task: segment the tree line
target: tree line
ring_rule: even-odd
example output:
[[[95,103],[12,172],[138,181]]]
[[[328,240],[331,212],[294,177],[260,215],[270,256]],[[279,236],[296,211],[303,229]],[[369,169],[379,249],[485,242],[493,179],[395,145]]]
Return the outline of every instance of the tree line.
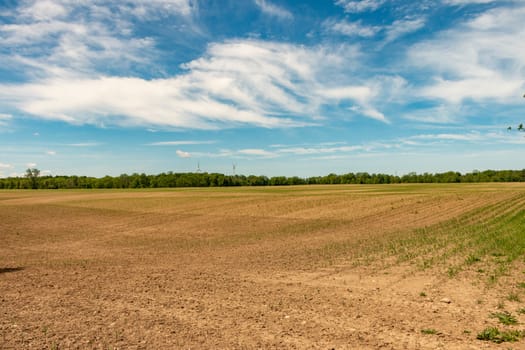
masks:
[[[525,170],[497,170],[475,171],[464,174],[452,171],[441,173],[411,173],[401,176],[385,174],[370,174],[366,172],[350,173],[340,175],[334,174],[306,178],[281,176],[273,177],[262,176],[228,175],[217,173],[180,173],[168,172],[155,175],[137,174],[123,174],[119,176],[105,176],[100,178],[84,176],[40,176],[38,169],[28,169],[25,177],[18,177],[0,178],[0,189],[114,189],[139,188],[207,187],[252,186],[279,186],[325,184],[387,184],[410,183],[462,183],[485,182],[525,182]]]

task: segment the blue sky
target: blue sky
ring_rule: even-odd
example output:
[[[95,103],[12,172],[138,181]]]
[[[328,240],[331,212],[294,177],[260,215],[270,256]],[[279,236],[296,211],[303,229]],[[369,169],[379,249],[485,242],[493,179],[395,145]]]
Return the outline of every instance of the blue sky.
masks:
[[[203,171],[231,174],[234,163],[239,174],[309,176],[363,171],[389,173],[460,171],[524,168],[525,134],[505,130],[525,120],[525,2],[521,0],[423,0],[418,2],[399,0],[326,0],[308,1],[264,0],[125,0],[119,1],[87,0],[0,0],[0,177],[22,174],[27,167],[37,167],[46,174],[103,176],[137,172],[151,173],[196,171],[198,164]]]

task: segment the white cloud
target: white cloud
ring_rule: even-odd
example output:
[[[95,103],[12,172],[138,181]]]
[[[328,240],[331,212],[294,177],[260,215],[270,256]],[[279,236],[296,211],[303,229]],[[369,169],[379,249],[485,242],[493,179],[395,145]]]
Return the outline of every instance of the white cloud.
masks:
[[[185,140],[183,141],[168,141],[156,142],[148,144],[148,145],[153,146],[169,146],[188,145],[193,145],[212,144],[216,142],[214,141],[199,141]]]
[[[324,143],[320,143],[322,144],[306,147],[283,147],[275,151],[281,154],[306,155],[312,155],[332,153],[343,153],[354,152],[359,150],[363,150],[363,146],[357,145],[347,146],[327,147]]]
[[[392,156],[393,152],[398,155],[402,152],[411,152],[416,151],[420,153],[423,149],[434,150],[442,150],[443,146],[456,147],[460,145],[514,144],[525,145],[525,139],[521,133],[510,135],[505,132],[485,132],[472,131],[463,133],[449,133],[421,134],[403,138],[385,139],[380,142],[369,142],[361,144],[348,144],[344,142],[335,142],[295,145],[270,145],[271,151],[260,148],[233,150],[220,150],[216,153],[194,153],[193,156],[212,157],[242,158],[248,157],[267,158],[308,157],[305,159],[339,159],[358,156],[379,155],[386,157]]]
[[[216,152],[193,152],[192,155],[196,157],[206,157],[215,158],[219,157],[224,158],[275,158],[280,155],[276,152],[268,151],[264,149],[254,148],[250,148],[246,149],[235,150],[227,149],[221,149]]]
[[[102,143],[94,142],[88,142],[84,143],[79,143],[67,144],[67,146],[72,147],[91,147],[100,146],[101,144]]]
[[[134,37],[135,16],[140,22],[160,17],[173,16],[188,18],[186,27],[191,28],[190,18],[196,5],[190,0],[129,0],[114,2],[95,0],[72,1],[68,0],[26,0],[16,10],[10,12],[9,20],[0,25],[0,35],[2,46],[5,50],[1,56],[4,66],[11,66],[30,77],[39,77],[76,76],[97,73],[99,69],[129,73],[137,69],[147,69],[153,57],[156,53],[154,40],[147,37]]]
[[[348,109],[355,113],[366,116],[373,119],[384,122],[385,123],[390,123],[390,121],[386,118],[384,114],[372,107],[368,106],[353,106]]]
[[[4,114],[0,113],[0,126],[4,126],[8,124],[6,123],[13,118],[12,117],[10,114]]]
[[[183,78],[166,79],[150,81],[137,78],[112,78],[106,77],[101,79],[55,80],[12,87],[0,87],[0,99],[7,98],[23,111],[47,119],[60,120],[75,124],[89,123],[99,125],[111,124],[124,125],[153,125],[208,129],[230,124],[250,124],[267,127],[288,126],[301,125],[287,118],[278,118],[265,115],[256,110],[248,110],[224,103],[206,95],[209,91],[203,90],[201,98],[195,99],[190,90],[199,88]]]
[[[391,42],[409,33],[415,32],[424,27],[426,20],[425,18],[407,18],[409,19],[395,20],[392,24],[383,26],[373,26],[363,25],[361,21],[351,22],[347,20],[342,20],[328,19],[323,23],[323,27],[327,30],[333,33],[336,33],[352,37],[360,37],[369,38],[375,36],[381,32],[385,32],[385,39],[383,44]]]
[[[31,163],[26,163],[26,167],[29,168],[34,168],[38,165],[35,163],[29,162]]]
[[[483,135],[477,132],[473,132],[465,134],[429,134],[417,135],[409,138],[415,140],[432,140],[453,141],[480,141],[485,139],[485,135]]]
[[[372,100],[377,93],[363,81],[340,74],[340,68],[348,72],[348,67],[358,61],[358,51],[352,46],[341,45],[337,47],[323,46],[310,47],[252,40],[236,40],[211,45],[203,57],[183,65],[186,73],[172,78],[148,80],[137,78],[113,77],[87,78],[50,78],[19,85],[0,85],[0,101],[36,117],[63,121],[75,124],[116,125],[133,125],[158,126],[205,129],[213,129],[243,125],[251,125],[270,128],[315,125],[321,109],[325,106],[336,104],[341,100],[352,100],[366,110],[373,111]],[[378,112],[364,113],[371,118],[380,119]]]
[[[184,158],[189,158],[191,157],[190,153],[180,150],[177,150],[176,153],[179,157]]]
[[[350,22],[346,20],[337,21],[333,19],[331,19],[324,22],[323,25],[326,29],[332,32],[349,36],[372,37],[378,33],[381,29],[381,27],[374,26],[370,26],[362,25],[361,21],[354,22]]]
[[[439,124],[444,124],[457,123],[464,114],[459,105],[439,105],[439,106],[427,108],[411,111],[403,116],[404,119],[411,120],[424,123]]]
[[[173,14],[185,16],[190,16],[194,11],[197,5],[195,1],[189,0],[126,0],[119,4],[119,7],[121,11],[130,13],[141,19],[147,19],[154,17],[165,16],[169,14]]]
[[[241,155],[251,156],[254,156],[266,158],[271,158],[276,157],[276,154],[272,152],[267,151],[263,149],[243,149],[236,152]]]
[[[450,5],[458,5],[477,4],[481,4],[490,3],[498,1],[499,0],[443,0],[444,3]]]
[[[494,77],[480,78],[467,78],[455,80],[447,80],[440,78],[436,79],[436,84],[423,88],[420,93],[422,96],[433,99],[437,98],[454,103],[459,103],[466,99],[470,99],[479,101],[491,99],[504,102],[507,98],[514,96],[519,96],[523,83],[523,79],[515,79],[511,80],[494,74]]]
[[[270,16],[273,16],[282,19],[293,19],[293,14],[289,11],[268,1],[264,0],[255,0],[255,4],[259,7],[262,12]]]
[[[374,108],[370,107],[367,107],[362,109],[362,114],[373,119],[387,123],[389,123],[388,119],[386,118],[384,114]]]
[[[521,145],[525,144],[525,139],[522,133],[511,133],[501,130],[496,131],[489,131],[485,132],[473,131],[461,133],[448,133],[426,134],[420,134],[397,140],[399,143],[403,145],[419,147],[426,146],[441,145],[445,143],[449,144],[468,143],[483,146],[500,144],[502,145],[506,144]]]
[[[69,12],[59,1],[40,0],[35,2],[29,2],[27,6],[20,9],[20,14],[24,17],[28,17],[39,21],[50,20],[57,18],[63,17],[69,13]]]
[[[51,156],[55,156],[57,153],[56,151],[48,150],[50,151],[46,151],[46,154]]]
[[[154,52],[154,42],[148,38],[136,38],[117,35],[101,24],[70,23],[59,21],[39,22],[23,24],[0,25],[0,34],[4,34],[3,46],[10,48],[13,54],[3,58],[11,65],[18,67],[24,66],[31,69],[30,74],[37,76],[71,76],[86,75],[94,72],[101,67],[117,69],[129,69],[134,65],[144,65],[149,63],[150,52]],[[24,52],[25,56],[21,56],[18,52]]]
[[[427,71],[419,74],[432,74],[434,78],[433,82],[419,90],[423,97],[431,99],[437,98],[452,103],[459,103],[466,99],[477,101],[491,100],[499,102],[512,103],[522,94],[525,86],[525,45],[517,45],[517,38],[525,37],[525,5],[511,7],[491,9],[452,29],[443,32],[433,39],[421,42],[413,46],[409,51],[409,64]]]
[[[430,149],[444,145],[471,144],[477,145],[498,144],[525,144],[525,139],[521,133],[517,133],[510,135],[505,132],[485,132],[472,131],[464,133],[448,133],[422,134],[411,136],[405,138],[385,139],[380,142],[371,142],[360,144],[350,145],[346,144],[342,145],[335,145],[330,147],[323,143],[300,146],[290,145],[274,145],[274,152],[281,156],[293,155],[294,156],[316,156],[311,159],[332,159],[354,155],[378,154],[378,152],[392,152],[394,149],[397,154],[401,151],[407,151],[416,149],[419,153],[423,147]],[[393,153],[384,153],[386,157]]]
[[[338,0],[334,3],[344,8],[345,12],[352,13],[357,13],[369,11],[374,11],[378,9],[386,0]]]
[[[398,38],[410,33],[417,31],[422,28],[423,28],[427,20],[423,18],[418,18],[416,19],[412,19],[396,20],[390,25],[385,28],[386,32],[386,37],[385,41],[390,42],[395,40]]]
[[[11,169],[14,167],[10,164],[2,163],[0,161],[0,169]]]
[[[341,100],[346,99],[350,99],[360,101],[365,101],[369,99],[373,94],[372,90],[368,87],[364,86],[346,86],[342,87],[323,89],[318,91],[318,94],[327,98],[332,99]]]

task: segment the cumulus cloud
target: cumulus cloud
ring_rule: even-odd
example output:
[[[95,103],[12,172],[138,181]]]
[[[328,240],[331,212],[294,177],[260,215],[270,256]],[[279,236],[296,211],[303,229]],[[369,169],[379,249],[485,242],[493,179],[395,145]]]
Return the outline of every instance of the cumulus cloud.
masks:
[[[255,0],[255,4],[259,7],[262,12],[267,15],[276,17],[280,19],[293,19],[293,14],[289,11],[282,7],[276,5],[268,1],[264,0]]]
[[[179,157],[184,158],[189,158],[191,157],[190,153],[180,150],[177,150],[176,153]]]
[[[35,168],[37,165],[37,163],[29,162],[31,163],[26,163],[26,167],[29,168]]]
[[[46,154],[51,156],[55,156],[57,153],[56,151],[48,150],[50,151],[46,151]]]
[[[2,163],[0,161],[0,169],[11,169],[14,167],[10,164]]]

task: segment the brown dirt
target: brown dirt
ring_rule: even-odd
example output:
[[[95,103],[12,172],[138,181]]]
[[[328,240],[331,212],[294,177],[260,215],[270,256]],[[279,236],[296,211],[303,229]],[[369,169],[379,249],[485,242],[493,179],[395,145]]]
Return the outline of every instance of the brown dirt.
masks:
[[[497,344],[476,340],[476,334],[488,325],[497,325],[488,316],[523,276],[521,263],[498,283],[489,285],[474,272],[468,271],[450,279],[441,267],[422,270],[409,261],[400,262],[375,248],[374,244],[414,233],[413,229],[435,225],[488,205],[506,203],[520,193],[525,193],[525,186],[508,184],[475,185],[324,186],[275,188],[199,189],[146,191],[0,191],[0,349],[247,349],[258,348],[333,349],[525,349],[525,342]],[[518,302],[505,301],[507,308],[513,310],[523,306]],[[422,329],[435,329],[437,334],[422,334]],[[356,259],[368,254],[368,260]]]

